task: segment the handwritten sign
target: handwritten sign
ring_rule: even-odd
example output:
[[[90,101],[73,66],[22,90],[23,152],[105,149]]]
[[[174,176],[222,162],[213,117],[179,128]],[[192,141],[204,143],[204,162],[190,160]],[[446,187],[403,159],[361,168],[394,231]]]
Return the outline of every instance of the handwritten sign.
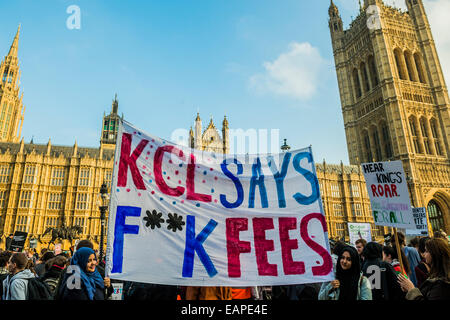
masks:
[[[355,241],[359,239],[364,239],[368,242],[372,242],[371,229],[371,225],[368,223],[348,223],[349,234],[350,242],[354,247],[355,245]]]
[[[108,231],[106,272],[112,279],[161,284],[199,286],[247,286],[292,284],[331,281],[333,277],[327,230],[311,148],[274,155],[245,156],[210,153],[184,147],[145,133],[124,121],[119,127],[113,176]]]
[[[111,283],[111,284],[113,288],[113,292],[110,297],[109,300],[123,300],[123,283]]]
[[[376,225],[388,226],[393,227],[409,229],[414,228],[415,225],[412,213],[407,183],[403,168],[401,161],[391,161],[389,162],[363,163],[362,167],[371,204],[373,217]]]
[[[426,212],[426,208],[422,207],[424,208],[414,208],[412,209],[414,221],[415,223],[415,228],[406,230],[406,235],[412,235],[427,236],[428,234],[428,230]]]

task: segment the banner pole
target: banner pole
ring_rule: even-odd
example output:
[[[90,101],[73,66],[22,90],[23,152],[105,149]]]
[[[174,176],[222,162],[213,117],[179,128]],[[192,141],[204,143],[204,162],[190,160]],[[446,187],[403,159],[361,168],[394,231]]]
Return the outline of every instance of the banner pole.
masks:
[[[399,259],[402,274],[405,274],[402,258],[400,245],[398,239],[397,228],[395,227],[393,228],[394,232],[394,235],[396,247],[398,257],[398,261]]]

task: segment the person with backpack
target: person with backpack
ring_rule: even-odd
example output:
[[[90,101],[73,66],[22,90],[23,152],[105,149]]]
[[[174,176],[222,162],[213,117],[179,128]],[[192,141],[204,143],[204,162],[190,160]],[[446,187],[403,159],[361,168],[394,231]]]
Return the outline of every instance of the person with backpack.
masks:
[[[8,262],[8,270],[10,274],[7,277],[3,282],[3,300],[28,300],[28,291],[29,279],[32,279],[36,277],[34,273],[29,269],[26,268],[29,262],[28,258],[26,253],[22,253],[14,253],[10,258]]]
[[[7,269],[8,263],[8,262],[12,254],[8,251],[4,251],[0,252],[0,300],[2,299],[3,287],[3,280],[5,280],[9,274],[8,267]]]
[[[47,261],[45,267],[46,272],[44,274],[41,278],[44,283],[48,286],[53,297],[61,274],[61,273],[65,268],[67,266],[68,260],[67,258],[61,255],[59,255]]]
[[[346,246],[342,251],[339,257],[336,267],[336,279],[330,282],[326,282],[322,284],[318,297],[319,300],[336,300],[343,301],[366,300],[372,300],[372,293],[369,280],[364,276],[361,270],[359,255],[356,249],[351,246]]]
[[[396,273],[391,264],[384,261],[382,261],[382,252],[383,246],[376,242],[368,242],[364,248],[362,253],[365,258],[362,268],[363,274],[366,277],[371,281],[372,293],[372,299],[377,301],[396,300],[404,300],[404,295],[397,281]]]
[[[96,268],[98,262],[94,250],[88,247],[84,247],[77,250],[71,260],[71,264],[74,274],[65,273],[62,283],[60,285],[62,292],[62,300],[105,300],[105,287],[111,286],[108,278],[103,279],[102,277]],[[67,283],[72,280],[72,277],[76,277],[74,283]]]
[[[35,267],[35,270],[38,276],[41,277],[43,276],[46,270],[45,269],[45,265],[47,261],[55,257],[55,254],[51,251],[46,251],[38,261],[38,262]]]

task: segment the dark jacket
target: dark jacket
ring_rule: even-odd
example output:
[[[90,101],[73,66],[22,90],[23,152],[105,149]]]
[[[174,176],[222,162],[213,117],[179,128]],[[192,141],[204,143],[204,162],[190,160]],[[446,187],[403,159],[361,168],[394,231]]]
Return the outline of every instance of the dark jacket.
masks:
[[[314,284],[301,284],[300,285],[272,286],[272,300],[284,300],[305,301],[311,301],[318,300],[318,296],[319,290]]]
[[[433,279],[428,279],[424,282],[420,288],[415,288],[407,292],[406,297],[407,300],[450,300],[450,282],[442,279],[435,278]]]
[[[81,282],[81,288],[79,289],[69,289],[67,285],[62,288],[62,300],[89,300],[88,294],[87,293],[86,288],[82,281]],[[94,296],[94,300],[105,300],[105,298],[104,289],[97,286],[96,285],[96,290]]]
[[[126,281],[124,285],[124,300],[139,301],[177,301],[178,287],[176,286],[164,285],[150,284],[146,283],[130,282]]]
[[[45,263],[40,263],[36,265],[35,268],[34,267],[36,273],[38,277],[42,278],[42,277],[45,273],[46,272],[45,267]]]
[[[58,283],[55,289],[54,294],[54,299],[57,300],[62,300],[63,298],[63,289],[61,286],[64,280],[67,273],[67,268],[65,268],[60,274]],[[103,296],[107,299],[111,296],[114,291],[114,289],[111,284],[111,286],[106,288],[104,293]],[[99,264],[96,268],[102,277],[103,279],[105,276],[105,270]]]
[[[372,299],[380,301],[385,300],[404,300],[405,294],[402,290],[397,280],[397,277],[394,269],[391,264],[381,260],[382,259],[373,259],[369,260],[366,260],[363,265],[362,268],[363,275],[368,278],[371,283],[372,291]],[[380,287],[376,288],[375,286],[377,282],[375,278],[377,273],[371,270],[367,271],[370,266],[377,266],[380,270],[380,279],[379,283]]]
[[[49,288],[51,292],[52,296],[54,296],[61,274],[63,270],[56,267],[53,267],[45,273],[41,278],[47,285]]]
[[[427,267],[424,261],[422,261],[415,267],[415,271],[417,282],[417,286],[419,289],[424,282],[425,282],[429,275],[429,269],[427,269]]]

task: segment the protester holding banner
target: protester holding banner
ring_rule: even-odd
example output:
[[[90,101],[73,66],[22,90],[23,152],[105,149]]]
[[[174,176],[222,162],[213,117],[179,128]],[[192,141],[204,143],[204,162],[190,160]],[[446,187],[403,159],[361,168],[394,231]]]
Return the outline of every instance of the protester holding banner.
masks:
[[[65,268],[61,273],[58,283],[58,284],[55,290],[55,297],[54,295],[55,300],[60,300],[63,298],[62,291],[63,293],[63,288],[62,284],[65,277],[67,277],[67,271]],[[88,248],[92,250],[93,250],[93,245],[91,241],[86,239],[84,239],[79,241],[76,247],[76,251],[80,250],[82,248]],[[96,271],[98,271],[102,278],[107,279],[106,283],[110,285],[110,279],[104,277],[104,269],[100,266],[96,265]],[[113,290],[112,286],[107,286],[106,291],[106,298],[110,297],[113,292]]]
[[[70,276],[66,273],[61,284],[60,285],[62,289],[62,300],[105,300],[105,291],[104,293],[105,286],[110,286],[109,279],[103,279],[96,268],[97,262],[94,250],[84,247],[77,250],[71,260],[71,265],[75,271],[76,274],[81,278],[80,287],[67,285],[67,281]]]
[[[348,246],[343,249],[336,266],[336,280],[323,284],[319,293],[319,300],[339,300],[343,301],[362,300],[372,300],[372,294],[370,282],[362,273],[360,263],[358,252],[352,246]]]
[[[412,281],[414,285],[417,285],[417,282],[415,272],[415,267],[419,264],[421,259],[420,258],[419,253],[414,248],[405,246],[405,237],[403,233],[399,232],[397,232],[398,238],[398,242],[402,251],[405,255],[406,259],[407,257],[410,272],[409,275],[410,280]],[[395,247],[395,235],[391,240],[392,245]]]
[[[426,242],[432,238],[429,237],[423,237],[418,240],[418,250],[419,254],[421,257],[421,262],[416,266],[415,270],[417,282],[417,287],[420,288],[421,286],[429,276],[430,269],[430,265],[426,262],[425,255],[425,250],[426,252],[425,246]]]
[[[450,248],[444,239],[432,238],[426,242],[424,255],[427,263],[431,266],[429,278],[422,284],[420,288],[416,288],[410,280],[401,275],[398,276],[398,281],[401,286],[403,291],[407,292],[406,299],[411,300],[450,300]]]
[[[376,242],[370,242],[364,247],[363,254],[365,258],[362,269],[364,276],[371,280],[372,288],[372,299],[380,301],[391,300],[404,300],[404,295],[398,283],[395,271],[390,264],[382,260],[382,245]]]
[[[11,257],[8,263],[8,270],[10,274],[7,277],[3,282],[3,300],[27,300],[28,284],[28,279],[35,278],[35,274],[31,270],[27,268],[29,261],[26,253],[14,253]]]

